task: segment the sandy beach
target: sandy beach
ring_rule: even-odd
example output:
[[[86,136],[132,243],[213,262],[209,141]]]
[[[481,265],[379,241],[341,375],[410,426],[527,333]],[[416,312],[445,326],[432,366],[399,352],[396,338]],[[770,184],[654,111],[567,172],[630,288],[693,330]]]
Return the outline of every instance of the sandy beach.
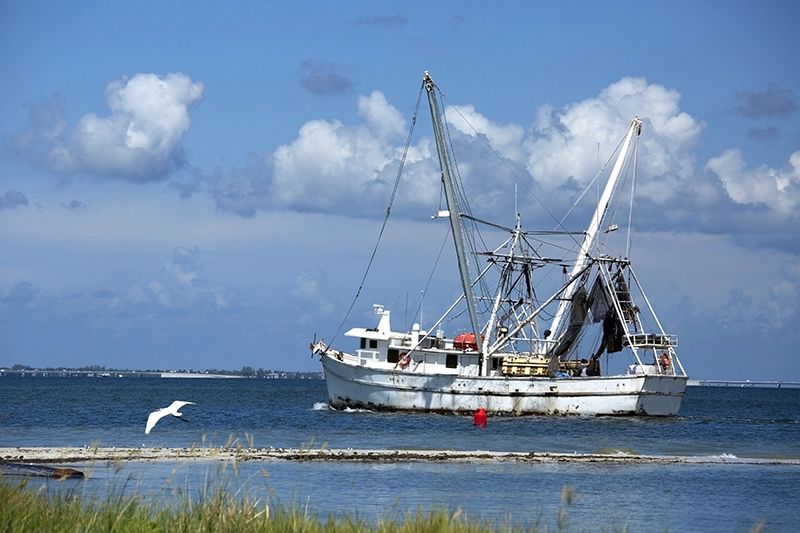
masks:
[[[134,447],[2,447],[0,451],[0,460],[7,462],[52,463],[71,463],[101,461],[162,461],[195,460],[241,461],[285,460],[294,461],[401,462],[416,461],[439,462],[472,462],[577,463],[650,464],[744,464],[800,466],[800,460],[772,458],[740,458],[730,455],[692,456],[642,455],[616,453],[610,454],[560,453],[526,451],[514,452],[435,450],[304,449],[276,448],[228,448],[192,447],[188,448]]]

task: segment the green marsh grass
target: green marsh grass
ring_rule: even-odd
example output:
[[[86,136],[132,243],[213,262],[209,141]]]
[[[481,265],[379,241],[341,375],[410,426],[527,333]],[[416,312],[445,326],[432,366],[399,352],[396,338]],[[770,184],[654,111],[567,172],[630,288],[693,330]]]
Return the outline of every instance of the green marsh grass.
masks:
[[[568,509],[577,499],[577,490],[567,485],[562,488],[559,508],[551,523],[541,514],[531,523],[520,525],[510,516],[499,523],[475,520],[460,509],[450,510],[443,508],[408,511],[398,503],[378,517],[369,519],[348,508],[322,518],[310,509],[312,501],[283,503],[278,495],[266,485],[266,495],[257,489],[269,479],[269,472],[263,468],[243,479],[239,462],[234,460],[206,470],[202,481],[181,480],[182,470],[177,466],[165,477],[163,487],[146,490],[135,476],[121,474],[125,461],[114,461],[101,465],[87,464],[87,478],[93,478],[93,467],[113,470],[115,478],[99,497],[83,482],[72,485],[57,485],[62,482],[35,483],[26,479],[13,484],[13,478],[0,476],[0,532],[67,532],[117,531],[126,532],[228,532],[305,532],[458,533],[545,531],[568,531],[576,528],[568,520]],[[622,531],[628,529],[618,527],[605,530]],[[305,448],[315,446],[312,440]]]
[[[47,491],[46,486],[36,491],[26,486],[26,480],[13,486],[0,481],[0,531],[19,532],[59,531],[82,532],[100,531],[141,532],[256,532],[379,532],[384,533],[453,532],[462,533],[536,531],[509,525],[495,525],[470,520],[459,510],[451,512],[445,510],[417,511],[369,522],[356,516],[348,515],[321,519],[302,506],[287,507],[272,505],[268,502],[249,498],[245,492],[230,492],[223,487],[205,491],[197,499],[186,497],[176,506],[153,505],[149,499],[141,496],[125,496],[123,491],[116,491],[101,499],[88,499],[73,491]]]

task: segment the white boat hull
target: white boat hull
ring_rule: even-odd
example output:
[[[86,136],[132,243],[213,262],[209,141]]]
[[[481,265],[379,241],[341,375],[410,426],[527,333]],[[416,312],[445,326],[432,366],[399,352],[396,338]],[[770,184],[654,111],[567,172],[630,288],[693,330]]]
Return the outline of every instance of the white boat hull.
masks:
[[[677,414],[683,398],[687,380],[687,376],[649,375],[628,375],[561,379],[541,377],[489,377],[415,373],[407,370],[386,370],[366,367],[337,359],[326,354],[322,356],[330,406],[334,408],[363,408],[377,410],[403,410],[462,413],[471,413],[483,406],[489,413],[513,415],[541,414],[546,415],[627,415],[672,416]]]

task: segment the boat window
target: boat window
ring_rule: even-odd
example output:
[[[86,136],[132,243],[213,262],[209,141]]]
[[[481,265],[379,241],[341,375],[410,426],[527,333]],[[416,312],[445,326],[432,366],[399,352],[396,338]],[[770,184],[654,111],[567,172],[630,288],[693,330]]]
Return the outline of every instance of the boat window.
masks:
[[[457,368],[458,364],[458,354],[447,354],[446,359],[446,368]]]
[[[399,359],[399,350],[395,349],[389,349],[387,353],[387,362],[390,363],[397,363]]]
[[[377,340],[375,339],[370,339],[369,341],[369,345],[370,349],[376,349],[377,347]]]
[[[367,339],[363,338],[361,338],[360,341],[360,349],[365,349],[366,347],[366,343]]]

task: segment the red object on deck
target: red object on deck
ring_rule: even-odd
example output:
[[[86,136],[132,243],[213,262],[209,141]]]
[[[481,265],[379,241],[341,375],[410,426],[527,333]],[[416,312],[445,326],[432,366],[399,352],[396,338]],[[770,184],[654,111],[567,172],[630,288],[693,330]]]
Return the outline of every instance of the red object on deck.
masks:
[[[455,350],[466,350],[468,349],[477,351],[478,347],[474,333],[470,333],[464,332],[456,336],[453,342]]]
[[[485,409],[481,407],[477,410],[475,412],[473,416],[473,425],[479,427],[486,427],[487,423],[487,413]]]

